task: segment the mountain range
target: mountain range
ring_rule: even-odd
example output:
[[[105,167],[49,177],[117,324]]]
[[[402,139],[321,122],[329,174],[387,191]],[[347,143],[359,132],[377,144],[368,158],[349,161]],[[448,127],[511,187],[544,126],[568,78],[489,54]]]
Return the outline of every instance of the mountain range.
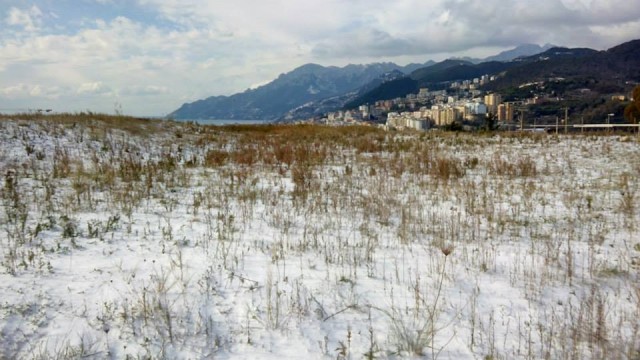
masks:
[[[487,90],[501,91],[518,86],[522,84],[545,80],[551,78],[562,78],[564,83],[575,83],[586,88],[601,87],[616,87],[622,84],[640,82],[640,40],[634,40],[616,46],[604,51],[598,51],[586,48],[565,48],[555,47],[534,56],[523,58],[504,74],[488,85]],[[602,93],[621,91],[620,89],[602,90]]]
[[[479,63],[493,61],[499,61],[504,62],[513,60],[517,58],[530,56],[538,54],[546,51],[556,46],[548,43],[542,46],[535,44],[524,44],[520,45],[515,48],[501,52],[498,54],[484,58],[484,59],[466,57],[458,58],[452,58],[455,60],[462,60],[473,63]]]
[[[488,91],[505,91],[525,83],[538,81],[554,77],[577,79],[576,86],[583,86],[582,81],[608,86],[611,92],[620,90],[619,81],[626,80],[640,81],[640,40],[635,40],[604,51],[581,48],[572,49],[548,45],[542,46],[526,44],[484,59],[451,59],[436,63],[431,60],[425,63],[402,66],[392,63],[379,63],[339,67],[308,64],[280,76],[268,84],[229,96],[215,96],[183,105],[168,116],[177,119],[248,119],[281,120],[303,119],[344,108],[352,108],[379,100],[390,99],[417,92],[422,86],[434,89],[443,88],[451,81],[471,79],[485,75],[497,75],[497,80],[485,85]]]
[[[433,61],[422,64],[410,64],[406,66],[400,66],[393,63],[377,63],[365,65],[348,65],[344,67],[331,66],[327,67],[315,64],[306,64],[286,74],[282,74],[276,79],[265,85],[229,96],[215,96],[182,105],[179,109],[170,114],[169,117],[179,119],[255,119],[274,120],[282,118],[287,112],[309,103],[339,97],[357,90],[378,85],[387,80],[408,74],[417,69],[433,64]]]
[[[550,79],[554,79],[551,90],[560,97],[566,93],[590,89],[592,94],[619,94],[630,90],[631,84],[640,82],[640,40],[634,40],[603,51],[581,48],[552,47],[541,53],[529,56],[519,57],[506,62],[489,61],[476,64],[462,60],[448,60],[414,71],[407,76],[381,85],[373,90],[363,93],[345,104],[344,108],[354,108],[362,104],[371,104],[376,101],[401,97],[418,92],[420,88],[443,89],[452,81],[473,79],[486,74],[495,76],[495,80],[483,85],[482,90],[502,93],[507,100],[521,100],[530,96],[530,90],[522,85],[536,83],[548,83]]]

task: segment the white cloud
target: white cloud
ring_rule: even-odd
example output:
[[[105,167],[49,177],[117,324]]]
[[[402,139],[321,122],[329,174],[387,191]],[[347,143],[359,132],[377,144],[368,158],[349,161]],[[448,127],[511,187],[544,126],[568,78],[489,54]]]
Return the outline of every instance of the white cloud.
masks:
[[[260,81],[268,80],[279,71],[288,71],[286,65],[274,71],[272,67],[279,59],[276,53],[261,53],[262,66],[251,66],[253,62],[258,63],[258,58],[247,61],[242,53],[234,55],[230,48],[237,46],[209,29],[164,29],[139,23],[124,17],[119,17],[109,21],[93,21],[93,26],[81,29],[71,34],[44,34],[5,39],[0,38],[0,76],[6,86],[17,86],[26,80],[32,84],[51,84],[75,89],[65,95],[70,98],[75,94],[81,95],[85,105],[70,110],[83,110],[91,108],[97,111],[111,111],[113,102],[104,99],[122,96],[123,108],[139,115],[150,115],[172,111],[184,102],[218,93],[229,93],[242,90],[253,81],[247,79],[255,73]],[[67,99],[70,104],[76,104],[78,99]]]
[[[53,100],[57,99],[64,94],[66,90],[57,86],[49,86],[38,84],[30,84],[20,83],[15,85],[0,88],[0,97],[2,97],[13,100],[17,99],[42,98]]]
[[[41,23],[41,19],[43,15],[40,9],[35,5],[30,8],[25,10],[21,10],[15,7],[10,8],[7,16],[5,20],[7,24],[12,26],[21,27],[26,31],[30,32],[37,31]]]
[[[112,90],[107,86],[98,80],[97,82],[84,83],[80,85],[77,91],[78,94],[92,94],[96,95],[101,94],[110,94]]]
[[[133,96],[151,96],[167,94],[169,93],[169,89],[165,86],[147,85],[145,86],[128,86],[122,89],[119,93],[120,95]]]
[[[371,4],[371,9],[384,8],[384,11],[361,14],[370,20],[350,28],[343,32],[330,33],[313,46],[313,54],[322,59],[350,58],[354,57],[371,59],[383,57],[401,57],[405,55],[416,55],[433,56],[437,54],[449,54],[467,51],[470,56],[474,50],[481,47],[512,47],[522,43],[553,43],[570,46],[590,46],[604,48],[638,37],[628,25],[640,20],[640,7],[630,5],[627,1],[589,0],[539,0],[534,3],[522,0],[508,1],[486,0],[481,2],[460,0],[422,2],[407,0],[384,3],[377,1]],[[624,30],[607,37],[595,30],[603,26],[617,26]]]
[[[0,94],[11,99],[19,96],[23,96],[29,93],[30,92],[30,88],[28,85],[24,84],[19,84],[11,86],[10,86],[0,89]]]
[[[593,26],[591,29],[598,44],[602,47],[610,46],[612,44],[616,44],[621,39],[628,38],[629,34],[640,34],[640,18],[637,21],[611,25]]]

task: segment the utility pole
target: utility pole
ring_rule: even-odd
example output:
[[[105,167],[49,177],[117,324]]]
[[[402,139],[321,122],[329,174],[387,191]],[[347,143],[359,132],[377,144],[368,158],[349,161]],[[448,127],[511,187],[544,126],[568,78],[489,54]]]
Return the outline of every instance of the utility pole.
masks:
[[[556,116],[556,127],[555,131],[556,135],[558,135],[559,121],[559,116]]]
[[[564,120],[565,126],[565,134],[567,134],[568,130],[568,107],[565,107],[565,116]]]

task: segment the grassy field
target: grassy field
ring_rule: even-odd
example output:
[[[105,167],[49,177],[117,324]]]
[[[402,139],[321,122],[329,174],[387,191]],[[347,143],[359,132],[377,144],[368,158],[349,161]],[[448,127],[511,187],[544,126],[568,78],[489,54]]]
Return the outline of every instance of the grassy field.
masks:
[[[327,359],[395,358],[460,359],[640,359],[640,144],[637,137],[624,135],[471,134],[434,132],[386,132],[365,126],[258,125],[217,127],[90,114],[52,116],[22,115],[0,117],[1,230],[0,235],[0,358],[53,359],[83,358],[180,359],[208,358]]]

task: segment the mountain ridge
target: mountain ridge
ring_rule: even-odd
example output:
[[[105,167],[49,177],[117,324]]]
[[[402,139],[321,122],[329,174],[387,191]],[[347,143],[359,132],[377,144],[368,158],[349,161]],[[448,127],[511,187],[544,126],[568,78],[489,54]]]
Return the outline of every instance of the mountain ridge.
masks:
[[[503,62],[507,61],[511,61],[518,58],[534,55],[545,51],[556,46],[549,43],[547,43],[542,46],[535,44],[528,43],[519,45],[514,48],[506,50],[494,55],[483,58],[459,57],[450,58],[453,60],[461,60],[470,62],[476,64],[492,61],[499,61]]]
[[[395,71],[407,73],[418,67],[416,64],[410,64],[405,67],[389,62],[382,62],[363,65],[357,64],[350,64],[343,67],[325,66],[311,63],[302,65],[287,73],[280,74],[276,79],[267,84],[235,94],[228,96],[214,96],[184,104],[179,108],[167,116],[171,118],[184,119],[247,119],[276,120],[282,118],[286,113],[307,103],[344,95],[364,87],[388,73]],[[419,66],[429,65],[433,62],[427,62]]]
[[[565,79],[565,82],[574,82],[576,86],[583,86],[579,84],[591,84],[591,87],[596,87],[605,92],[604,88],[608,88],[611,93],[615,90],[623,90],[620,84],[630,81],[640,81],[640,40],[633,40],[602,51],[585,48],[552,48],[541,54],[521,59],[522,65],[514,67],[485,87],[489,91],[501,91],[518,86],[522,84],[545,80],[553,77]]]
[[[350,64],[342,67],[321,65],[313,63],[305,64],[279,76],[267,84],[228,96],[214,96],[184,104],[168,116],[177,119],[234,119],[289,120],[307,118],[343,108],[353,108],[366,103],[403,96],[409,93],[415,93],[421,87],[438,88],[438,84],[488,75],[500,75],[496,81],[486,86],[486,90],[495,91],[519,85],[531,79],[558,76],[575,76],[581,72],[600,78],[607,76],[614,78],[625,76],[640,78],[640,67],[636,66],[640,40],[634,40],[603,51],[584,48],[567,48],[546,44],[542,46],[526,44],[486,58],[492,60],[479,63],[463,59],[448,59],[437,63],[430,61],[423,64],[410,64],[402,66],[389,62],[366,64]],[[544,51],[530,55],[520,55],[537,49]],[[513,58],[507,61],[494,60],[502,58]],[[598,68],[602,68],[602,74],[597,73]]]
[[[425,87],[436,89],[446,87],[446,83],[459,80],[476,78],[485,74],[494,75],[497,79],[482,86],[482,90],[498,92],[507,91],[511,92],[523,84],[540,82],[544,82],[551,78],[563,79],[562,91],[578,90],[589,86],[599,93],[616,93],[625,91],[624,80],[640,81],[640,40],[634,40],[613,47],[608,50],[602,51],[586,48],[552,47],[541,53],[524,57],[519,57],[509,62],[487,62],[476,64],[461,60],[447,60],[429,67],[417,70],[402,82],[382,84],[380,88],[371,90],[346,104],[344,108],[354,108],[363,104],[371,104],[379,100],[385,100],[384,96],[391,94],[395,97],[402,97],[410,93],[415,93],[418,88]]]

